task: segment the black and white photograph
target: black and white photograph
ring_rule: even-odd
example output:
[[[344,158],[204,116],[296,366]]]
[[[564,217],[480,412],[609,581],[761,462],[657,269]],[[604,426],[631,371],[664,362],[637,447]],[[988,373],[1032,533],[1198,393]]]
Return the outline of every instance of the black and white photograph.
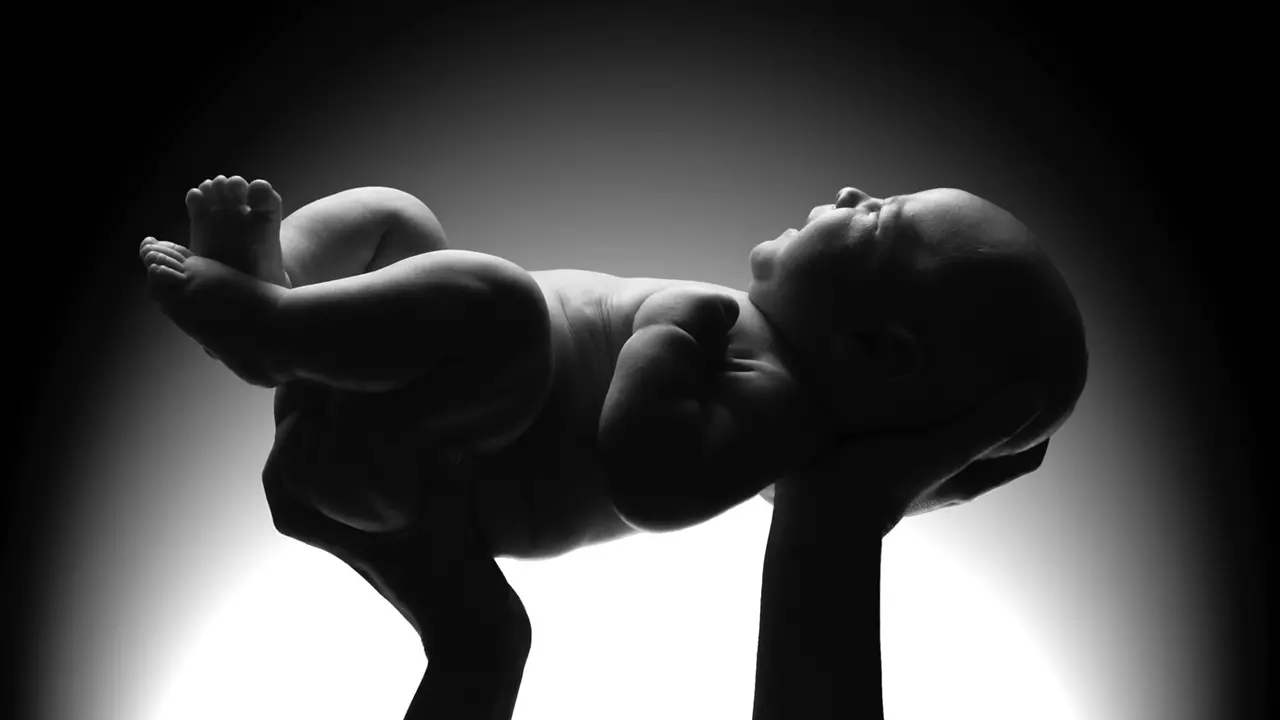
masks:
[[[12,232],[6,303],[11,418],[4,513],[5,718],[43,720],[1252,720],[1273,717],[1271,489],[1261,474],[1261,420],[1272,383],[1274,213],[1264,168],[1261,20],[1224,6],[1187,11],[1100,3],[1017,7],[992,3],[630,2],[47,8],[9,28],[32,48],[11,47]]]

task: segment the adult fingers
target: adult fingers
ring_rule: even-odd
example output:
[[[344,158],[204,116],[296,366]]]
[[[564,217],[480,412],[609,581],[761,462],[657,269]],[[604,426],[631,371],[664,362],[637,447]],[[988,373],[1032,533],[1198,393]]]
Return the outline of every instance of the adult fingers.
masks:
[[[978,409],[956,420],[921,430],[891,431],[852,438],[815,459],[800,475],[815,478],[832,477],[895,478],[892,485],[902,492],[915,492],[939,485],[1000,445],[1028,424],[1038,412],[1038,394],[1033,387],[1016,387],[998,396]],[[1028,461],[1033,454],[993,466],[993,471],[1008,471],[1022,461]]]
[[[366,550],[374,536],[355,529],[324,516],[300,498],[291,487],[305,487],[308,473],[312,472],[317,439],[309,425],[313,418],[304,412],[294,412],[281,419],[277,427],[276,438],[262,472],[264,489],[274,526],[282,534],[313,546],[322,548],[350,562]]]
[[[296,412],[303,409],[316,410],[324,407],[329,390],[326,386],[306,380],[297,380],[280,384],[275,390],[273,408],[275,421],[278,425]]]
[[[443,559],[458,556],[474,531],[472,526],[471,487],[472,462],[470,454],[459,448],[444,447],[430,450],[430,457],[426,460],[431,478],[425,480],[425,512],[421,520],[432,537],[433,553]]]
[[[940,477],[954,475],[1013,436],[1032,421],[1039,412],[1039,393],[1034,387],[1021,386],[1001,394],[975,411],[959,419],[929,430],[916,448],[916,454]],[[1017,467],[1018,461],[1011,461],[1000,466]],[[1028,455],[1019,460],[1025,462],[1032,456]]]
[[[1039,469],[1046,455],[1049,442],[1047,439],[1037,445],[1016,454],[976,460],[950,478],[940,489],[939,494],[943,499],[967,502],[979,496]]]

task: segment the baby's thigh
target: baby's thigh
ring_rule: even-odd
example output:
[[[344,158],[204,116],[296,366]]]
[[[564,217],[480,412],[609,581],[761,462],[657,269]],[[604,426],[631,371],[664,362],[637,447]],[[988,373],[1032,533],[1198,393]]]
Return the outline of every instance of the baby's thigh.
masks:
[[[459,446],[484,454],[497,451],[518,439],[540,415],[552,388],[555,363],[551,336],[548,328],[545,332],[529,332],[510,339],[501,352],[462,352],[453,354],[434,368],[392,394],[398,395],[399,414],[406,422],[435,443]]]
[[[385,352],[377,362],[385,364],[387,371],[407,378],[402,384],[382,392],[334,393],[351,410],[413,433],[423,444],[456,446],[480,453],[496,452],[521,436],[538,417],[551,391],[555,366],[551,314],[541,288],[528,272],[508,261],[487,254],[445,250],[405,261],[390,274],[379,275],[381,285],[395,292],[386,303],[403,322],[386,330],[386,339],[396,350]]]

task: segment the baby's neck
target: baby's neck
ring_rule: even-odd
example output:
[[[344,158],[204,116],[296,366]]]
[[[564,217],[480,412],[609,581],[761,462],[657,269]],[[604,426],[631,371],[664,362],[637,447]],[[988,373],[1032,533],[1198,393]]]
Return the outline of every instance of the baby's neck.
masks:
[[[862,423],[857,403],[838,402],[835,395],[824,390],[829,384],[826,379],[830,370],[812,359],[816,356],[816,351],[805,347],[788,338],[784,330],[743,294],[740,298],[741,313],[736,331],[744,333],[742,343],[771,359],[794,379],[818,417],[816,424],[822,437],[832,441],[854,435]]]

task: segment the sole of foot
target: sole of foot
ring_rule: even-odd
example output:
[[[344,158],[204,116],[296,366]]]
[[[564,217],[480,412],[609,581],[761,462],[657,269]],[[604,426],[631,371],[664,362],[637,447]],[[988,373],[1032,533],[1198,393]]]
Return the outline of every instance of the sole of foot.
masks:
[[[190,249],[195,255],[215,260],[268,283],[288,287],[290,282],[284,269],[280,243],[280,227],[282,216],[282,199],[267,181],[259,179],[248,183],[243,177],[219,175],[188,191],[185,200],[190,220]]]
[[[215,260],[199,256],[187,247],[149,237],[140,244],[139,256],[146,270],[149,293],[162,311],[184,332],[245,381],[261,387],[275,387],[282,379],[273,369],[272,348],[274,339],[270,326],[273,311],[284,289],[251,276]]]

